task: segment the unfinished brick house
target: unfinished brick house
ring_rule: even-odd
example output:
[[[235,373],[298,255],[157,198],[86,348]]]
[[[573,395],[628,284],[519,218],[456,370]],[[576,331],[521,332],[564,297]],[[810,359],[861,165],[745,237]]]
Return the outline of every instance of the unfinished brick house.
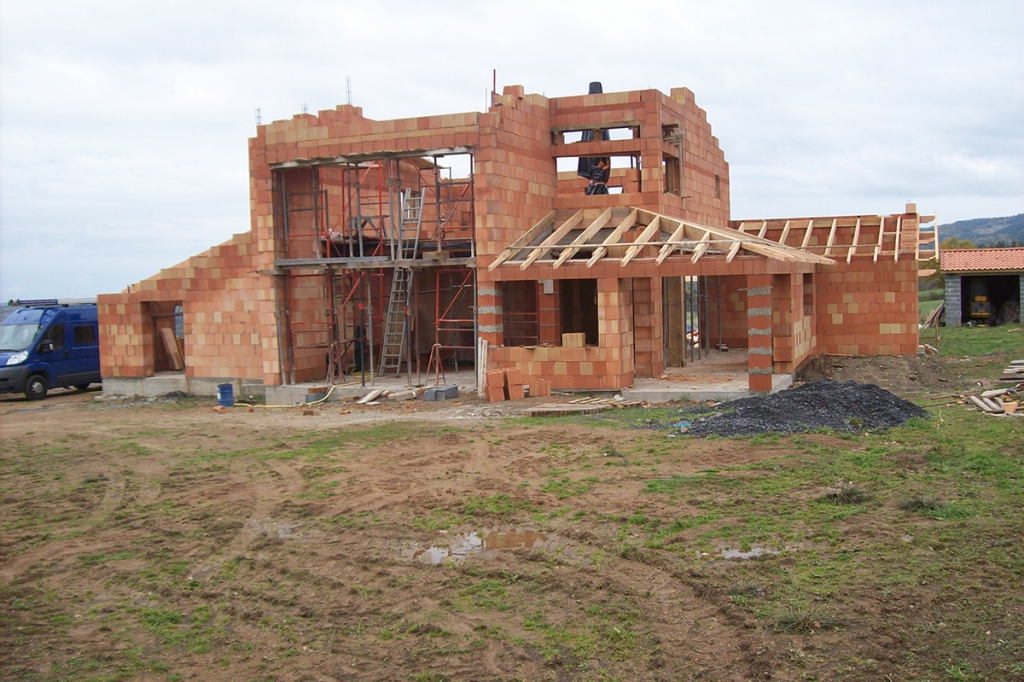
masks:
[[[909,354],[918,351],[917,260],[933,256],[937,241],[911,204],[901,214],[731,220],[729,167],[703,111],[686,88],[548,98],[508,85],[487,111],[376,122],[351,105],[259,126],[250,143],[251,230],[122,291],[99,297],[103,373],[108,391],[135,392],[149,378],[176,377],[191,390],[229,380],[249,387],[342,382],[356,376],[417,376],[446,367],[519,368],[527,381],[545,377],[555,389],[621,389],[729,348],[733,358],[745,358],[748,390],[761,393],[785,385],[804,361],[818,354]],[[598,160],[607,169],[603,184],[559,168],[559,159]],[[163,327],[176,329],[178,349],[169,347]],[[563,334],[582,342],[567,348]]]

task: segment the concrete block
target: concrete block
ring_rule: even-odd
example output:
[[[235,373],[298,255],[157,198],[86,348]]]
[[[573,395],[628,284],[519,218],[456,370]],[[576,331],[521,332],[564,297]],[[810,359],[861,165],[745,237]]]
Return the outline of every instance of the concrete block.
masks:
[[[428,402],[441,401],[449,399],[453,399],[458,397],[458,386],[437,386],[426,389],[423,394],[424,400]]]

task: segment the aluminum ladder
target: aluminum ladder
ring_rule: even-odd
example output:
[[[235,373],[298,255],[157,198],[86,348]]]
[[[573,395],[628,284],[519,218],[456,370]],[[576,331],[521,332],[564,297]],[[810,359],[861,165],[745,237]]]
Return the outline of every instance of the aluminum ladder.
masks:
[[[384,335],[378,371],[378,376],[392,375],[399,376],[402,360],[409,355],[406,345],[408,332],[408,307],[413,281],[413,269],[400,263],[395,266],[385,323]],[[399,261],[411,261],[416,256],[422,219],[423,194],[414,195],[408,188],[402,196],[401,215],[396,253]]]

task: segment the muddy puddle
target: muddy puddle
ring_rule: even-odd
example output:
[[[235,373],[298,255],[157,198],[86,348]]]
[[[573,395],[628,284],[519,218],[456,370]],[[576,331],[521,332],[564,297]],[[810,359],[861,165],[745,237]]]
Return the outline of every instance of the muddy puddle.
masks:
[[[554,549],[559,543],[556,537],[528,531],[494,532],[480,531],[459,535],[453,535],[438,543],[427,547],[413,546],[404,548],[399,551],[399,558],[437,565],[448,562],[458,564],[470,556],[478,556],[486,558],[491,552],[514,549]]]
[[[781,551],[758,546],[753,546],[749,551],[744,551],[737,549],[722,549],[720,554],[721,558],[728,559],[735,559],[742,560],[754,558],[766,555],[778,554]]]
[[[766,556],[775,555],[785,552],[806,551],[814,548],[814,544],[804,543],[798,543],[794,544],[788,544],[779,548],[773,548],[754,545],[745,550],[736,548],[724,547],[713,553],[705,553],[701,556],[730,560],[748,560]]]

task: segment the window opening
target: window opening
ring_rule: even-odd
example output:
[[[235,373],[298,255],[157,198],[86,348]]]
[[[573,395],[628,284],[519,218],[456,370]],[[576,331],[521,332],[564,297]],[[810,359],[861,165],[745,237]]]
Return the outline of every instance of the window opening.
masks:
[[[502,301],[504,346],[524,346],[539,344],[538,281],[507,281],[502,283]]]

